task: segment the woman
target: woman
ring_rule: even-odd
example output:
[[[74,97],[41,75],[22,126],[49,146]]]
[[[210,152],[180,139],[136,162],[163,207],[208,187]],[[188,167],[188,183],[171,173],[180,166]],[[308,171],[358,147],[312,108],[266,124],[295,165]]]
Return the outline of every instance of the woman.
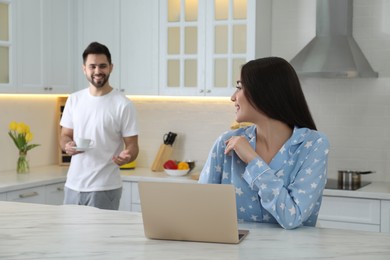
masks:
[[[326,184],[329,141],[326,136],[317,131],[299,82],[297,75],[291,65],[282,58],[274,57],[269,57],[251,61],[242,66],[241,79],[237,83],[237,89],[231,98],[236,108],[236,122],[251,122],[253,125],[226,132],[218,138],[213,147],[199,179],[199,183],[210,183],[233,184],[236,190],[237,212],[239,221],[250,221],[272,223],[277,223],[285,229],[292,229],[302,225],[315,226],[321,203],[323,190]]]

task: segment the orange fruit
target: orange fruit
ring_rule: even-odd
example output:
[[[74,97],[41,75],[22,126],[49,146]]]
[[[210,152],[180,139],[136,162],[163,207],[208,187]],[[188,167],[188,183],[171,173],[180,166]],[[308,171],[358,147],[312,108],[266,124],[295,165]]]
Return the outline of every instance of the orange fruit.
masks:
[[[177,166],[178,168],[178,170],[189,170],[189,164],[185,162],[179,162]]]

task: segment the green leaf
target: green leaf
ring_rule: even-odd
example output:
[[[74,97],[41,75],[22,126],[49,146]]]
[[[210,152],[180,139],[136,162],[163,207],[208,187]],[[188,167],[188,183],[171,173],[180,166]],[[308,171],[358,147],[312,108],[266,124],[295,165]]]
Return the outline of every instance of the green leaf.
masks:
[[[26,150],[27,151],[28,151],[38,146],[41,146],[38,144],[29,144],[31,145],[27,145]]]
[[[20,148],[18,142],[14,135],[13,136],[11,132],[8,132],[9,135],[15,144],[15,145],[19,150]]]
[[[17,141],[16,139],[18,145],[16,146],[20,149],[24,149],[26,145],[25,136],[22,134],[18,134],[17,139]]]

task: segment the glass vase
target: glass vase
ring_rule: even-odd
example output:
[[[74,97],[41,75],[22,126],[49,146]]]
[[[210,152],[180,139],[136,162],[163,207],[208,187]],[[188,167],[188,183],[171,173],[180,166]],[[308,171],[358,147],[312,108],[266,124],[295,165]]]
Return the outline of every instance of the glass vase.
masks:
[[[19,155],[19,157],[17,161],[17,173],[28,173],[30,169],[29,166],[29,162],[26,153],[20,152]]]

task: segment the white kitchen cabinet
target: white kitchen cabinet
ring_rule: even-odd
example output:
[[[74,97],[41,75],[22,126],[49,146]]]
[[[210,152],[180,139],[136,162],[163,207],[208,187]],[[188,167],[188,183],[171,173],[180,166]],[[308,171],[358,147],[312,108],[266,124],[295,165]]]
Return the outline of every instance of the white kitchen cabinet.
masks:
[[[131,211],[136,212],[141,212],[141,205],[139,193],[138,187],[138,183],[136,182],[132,182],[131,184],[132,190],[131,203]]]
[[[110,83],[116,89],[130,95],[150,95],[229,96],[233,93],[241,64],[256,57],[270,55],[271,15],[271,0],[260,1],[250,0],[218,1],[223,7],[218,11],[213,7],[216,1],[198,0],[190,1],[178,0],[181,4],[181,14],[191,10],[196,1],[197,21],[167,22],[168,4],[176,0],[157,1],[153,0],[85,0],[81,1],[71,0],[14,0],[13,10],[17,10],[13,20],[15,35],[10,43],[16,45],[9,50],[16,57],[10,61],[16,69],[16,87],[7,90],[0,87],[0,92],[31,93],[70,93],[87,87],[88,83],[82,70],[82,53],[89,43],[96,41],[103,43],[110,49],[114,69],[110,77]],[[180,54],[167,52],[172,44],[168,39],[174,39],[180,30]],[[189,3],[186,11],[184,3]],[[228,10],[226,18],[223,10]]]
[[[38,0],[20,1],[18,8],[20,17],[24,17],[18,25],[18,71],[22,79],[18,92],[31,93],[39,92],[56,93],[68,93],[87,87],[88,83],[81,69],[82,61],[81,54],[89,43],[96,41],[103,43],[110,49],[114,69],[110,77],[110,83],[116,89],[130,95],[161,95],[230,96],[234,91],[235,83],[239,76],[240,66],[248,60],[269,54],[268,43],[270,38],[267,33],[270,28],[270,0],[259,2],[251,0],[219,1],[218,8],[214,8],[215,1],[198,0],[188,1],[180,0],[183,16],[190,10],[197,10],[191,19],[177,22],[167,20],[169,7],[174,5],[172,0],[159,1],[149,0],[140,1],[134,0],[89,0],[77,1],[55,0]],[[74,28],[70,37],[67,33],[53,37],[56,31],[67,32],[65,27]],[[179,53],[171,52],[177,36],[181,37],[179,41]],[[66,86],[72,85],[71,89],[62,88],[58,81],[74,79],[71,83],[67,82]],[[70,68],[68,60],[54,61],[48,57],[67,58],[72,62]],[[52,44],[52,38],[58,40],[61,44]],[[59,50],[65,50],[66,55],[59,55]],[[59,23],[54,27],[62,29],[53,30],[53,22]],[[72,10],[61,13],[57,15],[58,10]],[[261,29],[263,38],[258,36]],[[24,39],[33,38],[29,43]],[[61,17],[52,22],[53,17]],[[60,46],[53,52],[54,46]],[[57,64],[61,64],[61,68],[57,69]]]
[[[43,204],[45,203],[45,187],[43,186],[38,186],[40,187],[35,187],[31,188],[23,189],[12,191],[7,192],[6,197],[7,195],[7,201],[22,202],[34,203]]]
[[[74,0],[15,0],[16,15],[13,20],[16,26],[16,35],[15,39],[16,45],[17,83],[17,92],[22,93],[68,93],[72,91],[74,83],[73,77],[74,57],[73,39],[74,29]]]
[[[21,189],[0,193],[0,200],[34,203],[54,205],[62,205],[64,197],[64,182],[59,182],[61,183],[56,183],[52,184],[36,186],[31,188]]]
[[[269,55],[270,25],[271,2],[250,0],[220,1],[196,0],[191,1],[179,0],[165,0],[160,2],[160,65],[159,69],[160,77],[160,94],[165,95],[228,96],[232,95],[235,89],[236,83],[240,76],[241,66],[247,61],[257,57]]]
[[[343,197],[324,196],[321,207],[318,220],[320,228],[333,228],[380,232],[381,217],[380,200],[370,199],[351,198]]]
[[[388,200],[382,200],[381,203],[381,232],[385,232],[390,233],[390,201]]]
[[[15,45],[14,36],[14,27],[11,19],[15,16],[15,10],[13,2],[8,0],[0,0],[0,15],[1,19],[0,26],[0,86],[0,93],[15,92],[15,83],[14,85],[15,77],[15,68],[14,43]]]
[[[151,0],[121,0],[120,16],[121,26],[120,39],[121,43],[120,50],[121,65],[115,69],[120,70],[121,79],[120,84],[121,90],[127,94],[132,95],[158,95],[158,49],[160,43],[158,37],[158,27],[159,1]]]
[[[123,184],[122,189],[122,193],[119,208],[119,210],[124,211],[131,211],[131,198],[132,194],[131,187],[131,182],[124,181]]]
[[[141,212],[140,199],[139,200],[138,184],[137,182],[125,181],[123,182],[122,191],[122,195],[120,203],[119,210],[128,211]]]
[[[62,183],[58,183],[47,185],[45,187],[45,204],[54,205],[62,205],[64,200],[64,182],[60,182]]]
[[[158,95],[158,48],[159,44],[158,35],[158,1],[152,0],[115,0],[111,1],[101,0],[85,0],[83,1],[78,1],[78,32],[77,53],[78,58],[76,63],[80,65],[75,72],[77,76],[77,89],[86,88],[88,83],[81,69],[82,60],[81,57],[82,53],[89,43],[96,41],[105,45],[109,48],[114,66],[113,71],[110,76],[110,83],[112,87],[129,95]]]
[[[110,85],[116,89],[120,89],[121,62],[122,58],[120,52],[121,41],[120,36],[121,25],[120,22],[120,0],[84,0],[82,1],[77,1],[77,30],[73,33],[77,34],[76,48],[75,73],[77,79],[75,89],[78,90],[86,88],[88,83],[82,70],[82,66],[83,62],[82,58],[82,54],[87,46],[92,42],[98,42],[107,46],[110,50],[112,62],[114,65],[113,70],[110,76]]]

